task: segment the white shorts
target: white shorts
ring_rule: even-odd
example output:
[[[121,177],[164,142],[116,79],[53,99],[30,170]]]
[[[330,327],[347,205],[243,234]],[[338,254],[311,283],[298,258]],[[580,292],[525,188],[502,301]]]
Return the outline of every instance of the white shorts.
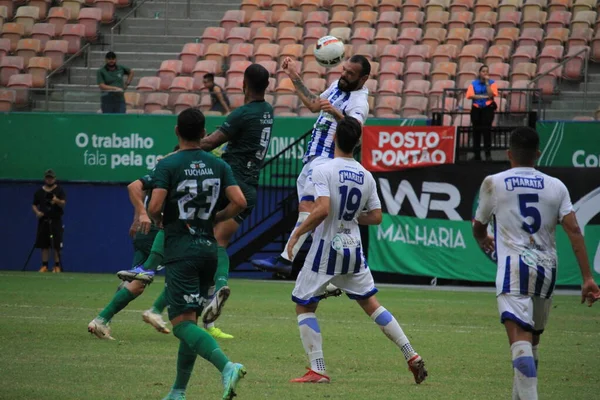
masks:
[[[319,302],[322,298],[328,284],[331,283],[345,292],[350,299],[357,300],[364,300],[374,295],[378,291],[375,286],[374,281],[369,269],[363,269],[359,272],[340,275],[328,275],[315,272],[309,268],[303,267],[298,275],[292,295],[292,301],[301,305],[306,305]]]
[[[331,158],[319,156],[314,157],[305,164],[297,180],[297,189],[298,197],[299,201],[315,201],[315,193],[314,186],[312,180],[312,172],[315,167],[323,164],[331,160]]]
[[[516,323],[525,330],[537,334],[541,334],[544,330],[547,323],[552,301],[552,299],[548,299],[535,296],[530,296],[507,294],[500,294],[497,298],[499,312],[502,324],[505,320],[510,320]]]

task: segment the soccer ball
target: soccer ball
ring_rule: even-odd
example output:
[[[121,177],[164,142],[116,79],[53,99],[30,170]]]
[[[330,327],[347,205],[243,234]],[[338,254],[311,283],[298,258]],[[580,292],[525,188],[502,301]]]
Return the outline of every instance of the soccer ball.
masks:
[[[337,38],[332,36],[324,36],[318,40],[315,47],[314,54],[317,62],[320,65],[327,68],[331,68],[339,65],[343,61],[345,54],[344,43]]]

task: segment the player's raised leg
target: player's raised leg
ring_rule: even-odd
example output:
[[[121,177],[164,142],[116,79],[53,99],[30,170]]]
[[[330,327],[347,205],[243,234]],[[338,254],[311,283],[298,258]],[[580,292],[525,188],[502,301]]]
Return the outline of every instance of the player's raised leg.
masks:
[[[164,256],[164,234],[163,230],[157,231],[157,233],[152,244],[150,255],[148,257],[143,263],[136,265],[131,270],[122,270],[116,273],[120,280],[128,281],[139,280],[146,283],[152,283],[157,269],[162,263]]]

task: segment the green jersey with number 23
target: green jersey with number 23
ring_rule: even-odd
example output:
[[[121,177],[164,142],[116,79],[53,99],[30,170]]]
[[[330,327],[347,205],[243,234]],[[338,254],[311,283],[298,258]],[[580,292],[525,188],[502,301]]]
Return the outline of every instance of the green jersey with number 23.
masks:
[[[216,246],[213,230],[214,224],[214,218],[217,211],[215,207],[221,197],[225,197],[226,187],[238,185],[229,165],[211,154],[197,149],[181,150],[158,163],[153,173],[155,188],[166,189],[168,193],[165,202],[163,213],[163,222],[165,233],[165,257],[168,262],[176,260],[202,257],[202,252],[207,246],[212,247]]]
[[[269,146],[273,121],[273,108],[267,101],[253,101],[232,111],[219,129],[228,137],[228,143],[222,157],[232,168],[236,178],[252,186],[258,186],[259,173]]]

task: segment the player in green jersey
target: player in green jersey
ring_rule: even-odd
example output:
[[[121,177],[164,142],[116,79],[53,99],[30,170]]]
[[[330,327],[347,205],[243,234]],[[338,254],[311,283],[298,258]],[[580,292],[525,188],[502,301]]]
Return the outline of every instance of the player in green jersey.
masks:
[[[234,338],[231,335],[224,333],[210,322],[210,316],[215,313],[211,311],[222,306],[229,296],[230,290],[227,285],[229,270],[229,259],[226,248],[241,223],[251,214],[256,202],[256,196],[260,173],[270,141],[273,124],[273,107],[265,101],[265,92],[269,84],[269,73],[264,67],[258,64],[252,64],[244,72],[243,90],[245,95],[245,104],[231,112],[222,126],[210,135],[200,141],[200,147],[204,150],[210,151],[226,143],[227,144],[221,158],[230,165],[235,178],[243,192],[247,202],[247,209],[232,219],[218,223],[215,227],[215,235],[218,245],[218,258],[219,262],[215,278],[216,288],[215,295],[207,306],[203,320],[206,330],[216,338]],[[217,205],[217,209],[222,209],[227,203],[226,199],[223,203]]]
[[[180,400],[185,398],[185,393],[197,355],[211,362],[222,374],[224,389],[223,399],[232,399],[238,382],[245,374],[244,367],[229,360],[209,333],[197,326],[197,318],[205,300],[214,289],[214,278],[217,267],[217,243],[214,233],[214,226],[236,216],[246,208],[246,200],[227,163],[200,149],[199,139],[204,135],[205,118],[198,109],[187,109],[178,116],[176,131],[180,146],[180,151],[160,162],[154,171],[155,185],[147,212],[158,227],[163,226],[165,234],[165,264],[166,278],[165,287],[169,318],[173,326],[174,335],[180,340],[176,380],[166,400]],[[218,212],[216,206],[222,199],[227,199],[228,205]],[[212,310],[214,319],[220,314],[220,306]]]

